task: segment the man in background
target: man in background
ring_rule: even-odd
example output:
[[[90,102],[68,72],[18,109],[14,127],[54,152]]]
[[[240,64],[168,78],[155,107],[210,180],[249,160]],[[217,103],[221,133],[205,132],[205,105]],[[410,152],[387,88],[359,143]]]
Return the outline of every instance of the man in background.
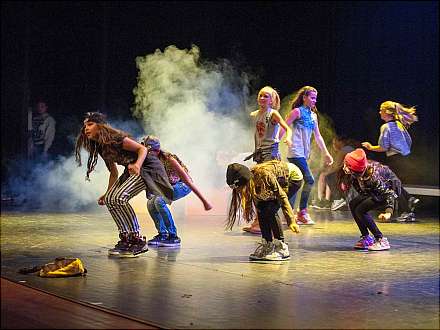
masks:
[[[32,119],[32,158],[39,160],[43,159],[47,159],[49,154],[49,150],[51,147],[54,140],[56,129],[55,131],[56,122],[52,116],[48,112],[48,107],[45,101],[42,100],[37,103],[37,113]]]

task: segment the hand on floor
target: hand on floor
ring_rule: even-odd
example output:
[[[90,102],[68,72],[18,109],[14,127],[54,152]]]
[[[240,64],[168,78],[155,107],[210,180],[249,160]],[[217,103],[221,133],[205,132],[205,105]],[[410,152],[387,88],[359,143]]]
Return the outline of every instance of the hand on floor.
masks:
[[[300,232],[299,227],[299,225],[295,223],[293,223],[289,225],[289,227],[294,233],[298,233]]]

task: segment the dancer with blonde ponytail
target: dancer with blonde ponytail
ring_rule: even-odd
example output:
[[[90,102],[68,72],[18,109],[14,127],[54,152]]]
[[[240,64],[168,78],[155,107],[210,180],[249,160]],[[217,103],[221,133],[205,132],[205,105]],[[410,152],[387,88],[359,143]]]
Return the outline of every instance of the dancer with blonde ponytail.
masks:
[[[280,128],[283,128],[286,132],[285,142],[289,147],[291,144],[291,130],[281,116],[278,111],[280,108],[280,97],[276,90],[269,86],[265,86],[259,91],[257,99],[259,109],[250,113],[250,115],[255,124],[254,144],[255,143],[254,153],[247,157],[245,161],[252,158],[257,164],[272,160],[281,160],[281,156],[279,146],[280,136],[279,138]],[[249,227],[244,227],[243,230],[254,234],[260,234],[261,232],[257,217]]]
[[[397,102],[391,101],[386,101],[381,104],[379,113],[381,118],[385,122],[380,129],[380,135],[378,141],[378,145],[373,145],[369,142],[363,142],[362,145],[365,149],[375,152],[385,152],[387,157],[386,164],[400,177],[402,177],[402,166],[405,166],[405,157],[409,155],[411,151],[412,140],[408,130],[411,125],[418,120],[416,113],[416,108],[413,106],[405,106]],[[411,221],[415,221],[414,210],[415,206],[419,201],[416,197],[411,197],[407,191],[402,188],[402,193],[399,197],[399,206],[404,213],[397,219],[402,222]]]

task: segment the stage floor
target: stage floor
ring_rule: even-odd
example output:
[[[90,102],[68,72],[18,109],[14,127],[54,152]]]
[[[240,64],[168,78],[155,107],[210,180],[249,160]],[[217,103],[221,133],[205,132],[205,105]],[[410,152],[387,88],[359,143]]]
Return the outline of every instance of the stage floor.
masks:
[[[353,250],[352,246],[360,235],[348,212],[317,211],[312,214],[317,222],[315,226],[302,227],[299,235],[284,231],[291,254],[291,261],[268,264],[249,262],[248,257],[255,248],[259,236],[243,233],[239,226],[233,231],[224,231],[224,215],[189,216],[178,215],[176,221],[182,241],[181,248],[152,248],[146,253],[135,259],[108,258],[107,251],[117,240],[116,227],[106,210],[93,213],[38,213],[2,212],[1,217],[1,251],[2,277],[70,299],[118,312],[166,328],[261,328],[404,329],[439,329],[439,217],[425,217],[414,223],[379,223],[379,228],[389,240],[392,248],[388,251],[364,252]],[[18,269],[46,263],[59,256],[80,257],[89,273],[84,277],[50,279],[39,277],[35,274],[22,275],[17,273]],[[144,236],[150,238],[155,235],[154,227],[147,214],[139,214]]]

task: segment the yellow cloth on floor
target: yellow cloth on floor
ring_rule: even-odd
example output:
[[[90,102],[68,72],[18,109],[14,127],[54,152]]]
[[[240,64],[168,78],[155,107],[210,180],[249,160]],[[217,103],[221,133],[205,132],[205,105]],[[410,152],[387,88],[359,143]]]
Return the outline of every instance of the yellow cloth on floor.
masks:
[[[65,277],[72,276],[83,275],[87,272],[79,258],[56,258],[55,262],[46,264],[42,267],[39,273],[39,277]]]

